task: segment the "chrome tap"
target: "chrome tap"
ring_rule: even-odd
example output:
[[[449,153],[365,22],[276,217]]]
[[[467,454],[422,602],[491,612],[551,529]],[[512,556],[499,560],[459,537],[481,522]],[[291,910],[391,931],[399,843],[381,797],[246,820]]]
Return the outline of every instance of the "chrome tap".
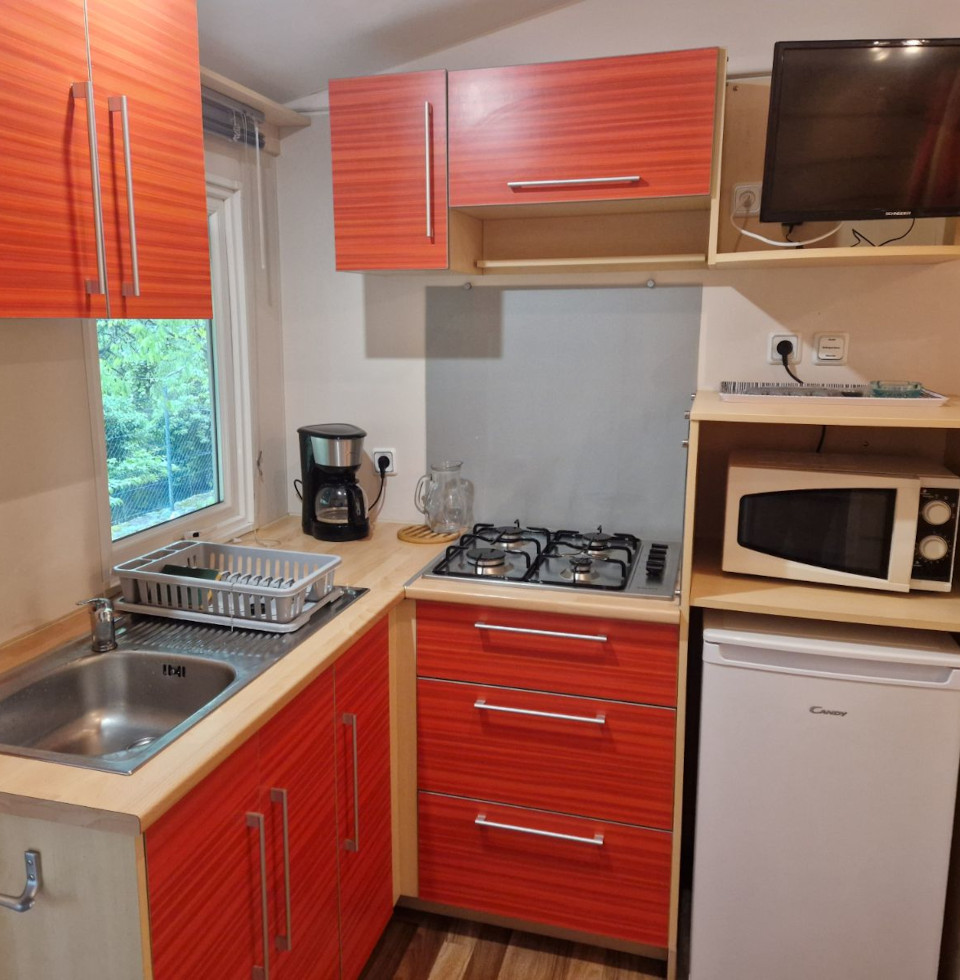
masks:
[[[80,605],[86,605],[90,607],[91,624],[91,646],[93,651],[99,653],[110,651],[117,648],[116,635],[116,615],[111,598],[105,597],[96,597],[76,603]]]

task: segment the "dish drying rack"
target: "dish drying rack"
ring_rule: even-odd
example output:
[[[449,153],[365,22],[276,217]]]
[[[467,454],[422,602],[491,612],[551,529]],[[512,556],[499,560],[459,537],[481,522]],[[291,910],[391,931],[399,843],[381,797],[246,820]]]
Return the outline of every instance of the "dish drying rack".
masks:
[[[333,571],[342,562],[338,556],[314,554],[186,540],[179,541],[113,567],[120,580],[123,596],[115,603],[119,610],[158,616],[273,632],[292,632],[304,625],[317,609],[340,596],[341,591],[333,586]]]

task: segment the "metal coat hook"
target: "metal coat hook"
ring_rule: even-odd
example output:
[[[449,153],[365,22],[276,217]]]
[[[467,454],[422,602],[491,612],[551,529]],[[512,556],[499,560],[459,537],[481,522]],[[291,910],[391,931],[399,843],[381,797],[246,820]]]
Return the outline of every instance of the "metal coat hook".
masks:
[[[26,875],[26,882],[22,893],[18,896],[0,895],[0,908],[6,908],[18,912],[25,912],[31,909],[34,905],[42,884],[39,852],[32,850],[28,850],[24,852]]]

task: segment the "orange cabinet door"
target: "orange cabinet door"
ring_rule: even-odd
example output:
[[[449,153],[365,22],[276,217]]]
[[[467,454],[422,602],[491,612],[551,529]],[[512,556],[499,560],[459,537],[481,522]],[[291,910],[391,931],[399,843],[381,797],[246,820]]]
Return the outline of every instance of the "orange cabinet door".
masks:
[[[418,780],[421,789],[670,830],[673,815],[675,713],[673,709],[424,679],[418,681]]]
[[[336,257],[337,270],[414,269],[445,269],[448,264],[447,231],[447,142],[446,72],[436,71],[331,80],[329,88]]]
[[[337,878],[336,804],[334,779],[333,672],[328,671],[312,683],[259,732],[261,801],[258,810],[265,815],[269,909],[270,963],[272,977],[294,980],[337,980],[339,976],[339,944]]]
[[[671,847],[671,834],[660,831],[425,793],[419,793],[419,898],[522,919],[663,947],[667,944]]]
[[[713,48],[676,52],[451,72],[449,76],[449,189],[450,207],[706,195],[710,194],[715,112],[721,53]]]
[[[263,964],[261,917],[262,883],[258,827],[248,825],[247,813],[255,813],[258,800],[258,740],[250,739],[145,832],[152,955],[154,980],[195,980],[200,977],[216,977],[220,980],[249,980],[253,967]]]
[[[393,909],[390,758],[388,633],[385,619],[363,636],[335,665],[335,712],[337,747],[337,793],[340,852],[341,967],[343,980],[354,980],[362,969],[391,916]]]
[[[103,298],[86,292],[86,280],[97,281],[98,270],[86,99],[73,99],[72,86],[87,80],[82,0],[4,0],[0,46],[0,110],[5,126],[2,177],[0,184],[0,317],[81,317],[103,315]]]
[[[89,0],[90,42],[97,110],[112,317],[206,318],[211,315],[210,272],[195,0],[157,0],[144,4],[120,0]],[[130,220],[129,202],[132,195],[134,221]]]

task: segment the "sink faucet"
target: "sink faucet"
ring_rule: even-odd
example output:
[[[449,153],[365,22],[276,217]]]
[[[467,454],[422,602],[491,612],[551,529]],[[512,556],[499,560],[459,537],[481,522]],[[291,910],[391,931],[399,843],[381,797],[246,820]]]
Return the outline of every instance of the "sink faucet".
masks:
[[[117,648],[115,629],[116,615],[111,599],[106,597],[96,597],[76,603],[80,605],[90,606],[92,651],[99,653],[106,652]]]

